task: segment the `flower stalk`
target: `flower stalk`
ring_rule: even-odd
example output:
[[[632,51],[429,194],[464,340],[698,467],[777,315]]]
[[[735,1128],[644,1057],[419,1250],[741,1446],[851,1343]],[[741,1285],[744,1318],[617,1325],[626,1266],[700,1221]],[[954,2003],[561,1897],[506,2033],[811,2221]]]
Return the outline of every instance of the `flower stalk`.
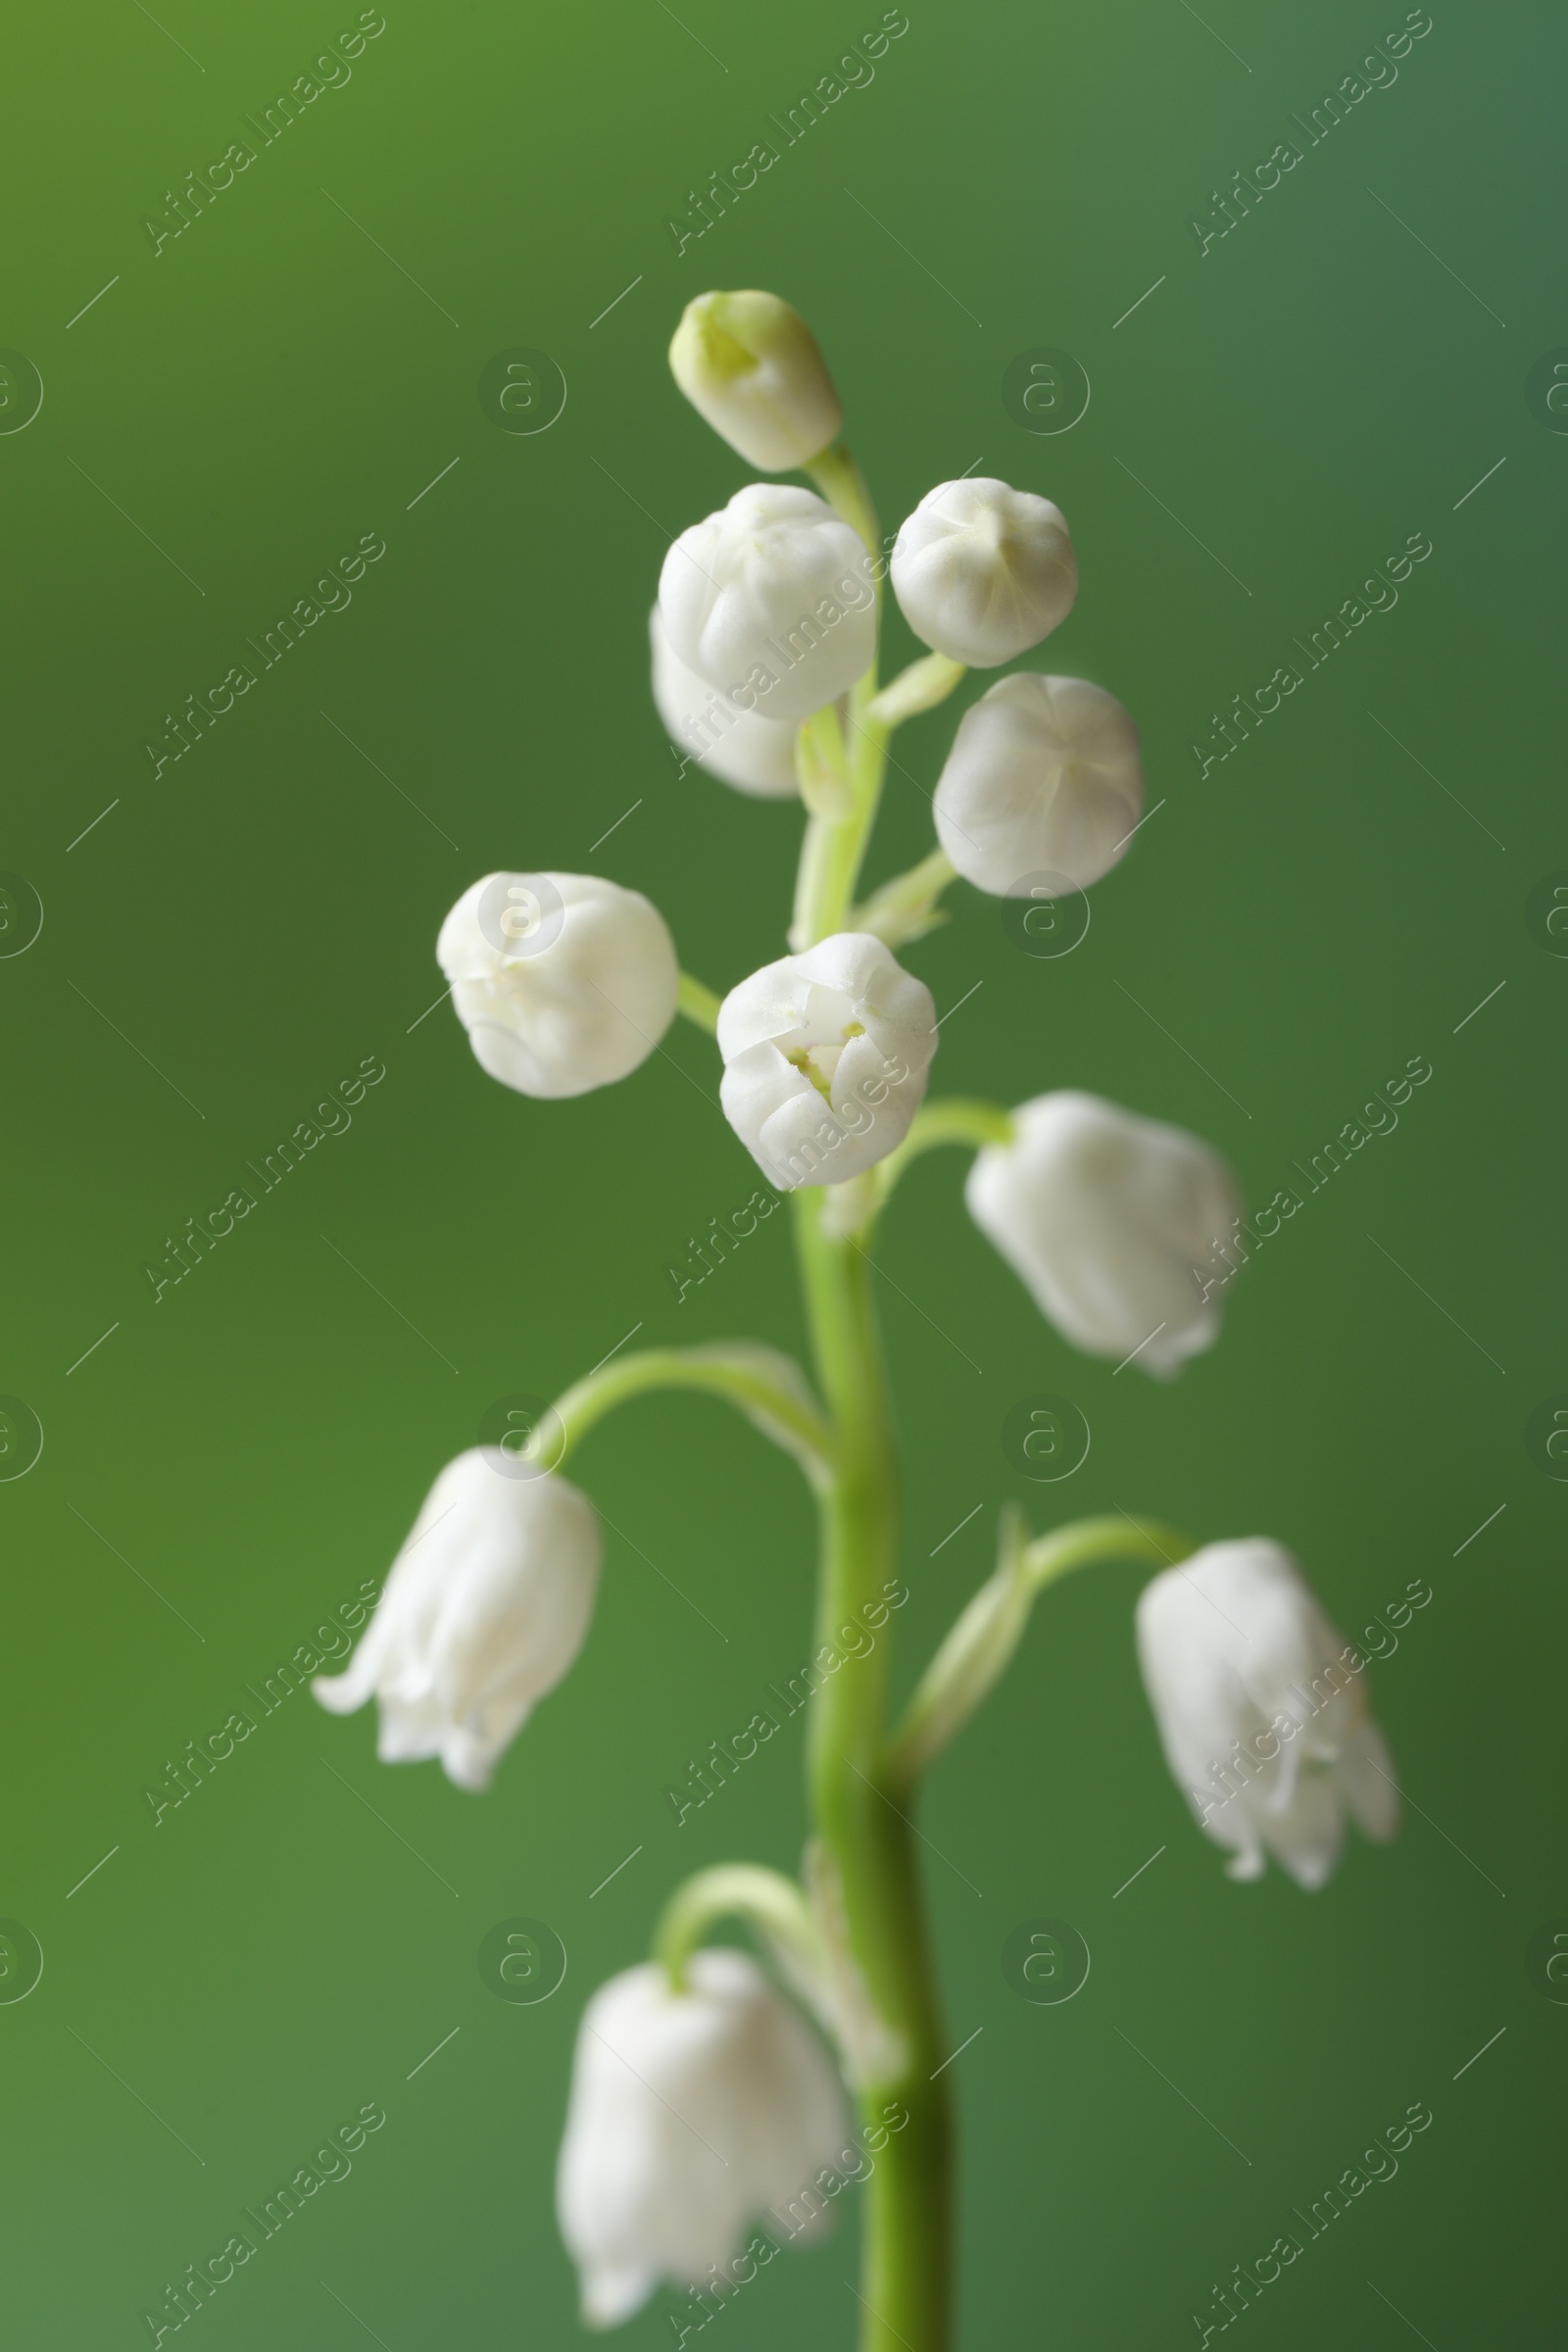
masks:
[[[1076,1569],[1115,1559],[1172,1568],[1195,1550],[1191,1540],[1172,1527],[1120,1514],[1077,1522],[1033,1542],[1027,1541],[1021,1512],[1011,1505],[1003,1514],[999,1568],[964,1609],[940,1647],[910,1700],[888,1755],[888,1784],[906,1793],[986,1697],[1006,1669],[1026,1628],[1036,1597],[1051,1584]]]
[[[947,2053],[911,1822],[885,1781],[889,1641],[827,1682],[811,1700],[808,1771],[812,1817],[853,1971],[875,2019],[864,2064],[853,2069],[864,2121],[873,2124],[892,2099],[909,2115],[867,2183],[862,2241],[860,2352],[945,2352],[951,2338],[953,2288],[953,2146],[949,2079],[938,2071]],[[892,1413],[867,1257],[852,1233],[837,1231],[829,1194],[804,1187],[794,1194],[797,1246],[817,1379],[834,1433],[834,1466],[821,1494],[817,1623],[821,1642],[879,1592],[897,1560],[897,1472]],[[878,680],[874,666],[851,688],[847,706],[849,808],[836,819],[821,811],[808,816],[799,871],[790,945],[799,953],[848,922],[882,790],[891,724],[872,712]],[[858,466],[839,444],[807,469],[822,494],[876,557],[880,551],[879,522]],[[945,858],[920,873],[911,904],[928,908],[952,875]]]
[[[683,970],[679,973],[676,1009],[678,1013],[710,1035],[715,1032],[720,1000],[716,993]]]
[[[721,1396],[737,1406],[762,1432],[799,1458],[815,1486],[830,1474],[835,1438],[797,1362],[782,1353],[749,1342],[684,1349],[638,1350],[583,1378],[564,1393],[530,1435],[523,1458],[536,1460],[542,1473],[559,1470],[592,1428],[612,1410],[637,1396],[665,1390],[685,1390]]]
[[[967,673],[965,664],[936,651],[910,664],[874,697],[870,714],[891,729],[942,703],[956,687]]]
[[[979,1151],[988,1145],[1010,1143],[1013,1133],[1012,1115],[999,1106],[973,1099],[948,1098],[924,1104],[915,1117],[905,1140],[875,1170],[878,1205],[886,1200],[910,1161],[930,1150],[951,1144]]]
[[[820,1977],[824,1966],[820,1936],[808,1902],[799,1886],[779,1873],[754,1864],[724,1864],[706,1869],[684,1883],[666,1904],[655,1936],[654,1950],[677,1991],[685,1990],[687,1963],[718,1920],[732,1916],[745,1919],[777,1948],[788,1954],[798,1969]]]
[[[956,867],[940,848],[912,867],[878,888],[864,903],[851,910],[846,927],[871,933],[893,948],[911,943],[948,921],[948,915],[938,907],[938,901],[956,877]]]
[[[952,2285],[952,2128],[942,2022],[910,1820],[888,1787],[885,1752],[889,1643],[885,1642],[824,1684],[811,1700],[808,1777],[813,1817],[839,1890],[850,1956],[879,2020],[881,2060],[856,2086],[868,2124],[896,2099],[910,2117],[867,2183],[863,2228],[861,2352],[945,2352],[949,2337]],[[867,1259],[853,1239],[823,1233],[820,1195],[804,1189],[795,1196],[797,1241],[817,1374],[836,1433],[835,1468],[820,1500],[821,1545],[817,1607],[819,1641],[876,1595],[897,1563],[897,1491],[893,1426]]]

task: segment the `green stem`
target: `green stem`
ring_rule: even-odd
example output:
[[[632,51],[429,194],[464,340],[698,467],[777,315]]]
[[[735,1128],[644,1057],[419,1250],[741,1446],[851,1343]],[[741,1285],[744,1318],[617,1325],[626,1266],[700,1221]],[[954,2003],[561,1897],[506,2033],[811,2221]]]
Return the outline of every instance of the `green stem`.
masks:
[[[833,1433],[811,1396],[798,1365],[779,1352],[747,1343],[707,1348],[639,1350],[580,1380],[561,1396],[553,1408],[554,1422],[540,1428],[530,1448],[547,1471],[559,1470],[589,1431],[612,1409],[635,1396],[662,1390],[688,1390],[723,1396],[804,1462],[815,1484],[827,1476],[834,1449]]]
[[[832,828],[853,811],[854,797],[844,734],[836,705],[829,704],[814,713],[798,727],[796,742],[796,771],[801,798],[812,819]]]
[[[711,1035],[716,1032],[717,1016],[721,1001],[718,995],[682,970],[678,977],[677,1011]]]
[[[868,717],[869,706],[878,689],[875,662],[851,690],[846,709],[848,810],[840,815],[820,810],[809,815],[799,875],[790,943],[797,953],[841,929],[852,904],[881,794],[889,730]],[[858,466],[841,443],[824,452],[806,469],[837,513],[856,529],[875,561],[881,562],[877,516]],[[876,590],[879,608],[883,589],[878,576]]]
[[[1028,1543],[1015,1505],[1004,1513],[1000,1566],[960,1614],[932,1660],[908,1703],[887,1756],[888,1783],[907,1802],[921,1774],[967,1721],[1005,1671],[1025,1631],[1035,1599],[1047,1587],[1076,1569],[1114,1559],[1171,1566],[1197,1548],[1188,1536],[1160,1521],[1138,1521],[1122,1513],[1074,1523]]]
[[[857,531],[874,561],[880,562],[882,552],[878,520],[863,474],[842,441],[833,443],[804,468],[835,512]]]
[[[781,1874],[755,1864],[715,1865],[693,1876],[669,1898],[656,1932],[654,1953],[666,1969],[675,1991],[684,1991],[686,1964],[712,1925],[726,1916],[742,1916],[805,1969],[819,1974],[823,1966],[820,1936],[801,1887]]]
[[[903,1143],[874,1167],[878,1207],[885,1201],[911,1161],[930,1150],[952,1144],[976,1150],[988,1145],[1011,1142],[1013,1133],[1012,1115],[1001,1107],[976,1099],[941,1098],[920,1107]]]
[[[871,715],[891,727],[896,727],[908,718],[928,710],[947,698],[967,674],[965,665],[934,651],[909,665],[876,695]]]
[[[945,2042],[913,1843],[913,1826],[888,1791],[884,1762],[889,1642],[887,1637],[826,1680],[811,1700],[808,1766],[812,1813],[843,1917],[850,1956],[883,2031],[857,2085],[864,2124],[882,2139],[890,2107],[906,2114],[907,2123],[886,2137],[867,2184],[862,2274],[862,2352],[944,2352],[950,2340],[952,2144]],[[798,1244],[818,1377],[837,1434],[835,1468],[821,1497],[822,1549],[818,1592],[818,1640],[827,1644],[855,1613],[885,1606],[896,1567],[896,1473],[893,1429],[867,1260],[854,1243],[822,1232],[820,1189],[804,1188],[795,1195]]]
[[[949,918],[937,910],[937,902],[956,877],[956,870],[940,847],[912,867],[882,884],[862,904],[853,908],[847,919],[847,928],[870,932],[894,948],[920,938]]]

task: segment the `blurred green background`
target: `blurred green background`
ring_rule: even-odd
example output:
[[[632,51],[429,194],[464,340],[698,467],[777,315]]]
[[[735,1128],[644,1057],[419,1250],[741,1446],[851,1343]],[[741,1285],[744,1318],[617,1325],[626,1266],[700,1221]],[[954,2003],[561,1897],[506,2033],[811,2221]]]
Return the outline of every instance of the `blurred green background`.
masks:
[[[733,1855],[792,1866],[804,1832],[798,1722],[680,1830],[663,1791],[805,1658],[813,1530],[793,1470],[718,1407],[661,1399],[607,1424],[575,1472],[613,1524],[591,1643],[479,1799],[374,1758],[370,1714],[338,1724],[296,1695],[157,1827],[141,1791],[392,1556],[430,1480],[505,1391],[555,1392],[623,1339],[800,1338],[783,1216],[678,1306],[664,1267],[757,1180],[715,1108],[712,1049],[684,1025],[625,1086],[547,1106],[485,1081],[438,992],[434,933],[460,889],[496,865],[599,869],[656,899],[690,968],[720,989],[781,951],[799,819],[677,766],[647,698],[645,621],[665,541],[746,478],[672,390],[662,353],[683,301],[710,284],[776,287],[815,323],[890,530],[933,482],[977,466],[1057,499],[1076,532],[1082,600],[1043,659],[1112,688],[1144,729],[1152,817],[1070,957],[1031,959],[972,891],[910,958],[953,1019],[933,1085],[1005,1099],[1080,1084],[1213,1138],[1259,1205],[1413,1054],[1433,1078],[1230,1288],[1223,1343],[1169,1389],[1069,1351],[965,1220],[957,1154],[921,1163],[887,1222],[883,1297],[907,1465],[904,1682],[988,1567],[998,1505],[1016,1494],[1039,1525],[1114,1505],[1289,1542],[1350,1635],[1419,1574],[1435,1595],[1371,1680],[1410,1798],[1395,1847],[1353,1845],[1327,1892],[1230,1885],[1166,1776],[1132,1657],[1133,1572],[1100,1571],[1049,1597],[1004,1689],[933,1781],[922,1819],[952,2039],[963,2114],[963,2343],[1166,2344],[1413,2100],[1435,2124],[1244,2322],[1260,2346],[1551,2341],[1566,2009],[1544,1998],[1531,1938],[1568,1913],[1562,1843],[1562,1487],[1526,1450],[1529,1416],[1568,1383],[1561,1339],[1562,962],[1526,920],[1531,890],[1567,863],[1560,723],[1564,441],[1525,379],[1568,335],[1561,264],[1563,19],[1544,5],[1447,11],[1316,146],[1294,127],[1405,15],[1344,0],[1294,8],[933,6],[684,254],[667,223],[881,19],[877,8],[404,6],[270,145],[246,128],[356,15],[94,0],[16,26],[0,166],[12,234],[0,340],[42,377],[42,410],[0,441],[8,669],[1,863],[42,901],[42,934],[0,965],[7,1142],[0,1387],[39,1417],[42,1458],[0,1492],[5,1557],[0,1908],[42,1945],[42,1982],[0,2013],[5,2331],[19,2343],[132,2345],[148,2309],[367,2101],[387,2126],[193,2323],[212,2348],[576,2341],[551,2185],[576,2014],[593,1984],[635,1959],[677,1874]],[[368,1055],[386,1078],[193,1276],[156,1304],[139,1269]],[[1413,532],[1434,553],[1254,739],[1201,779],[1193,745]],[[855,2213],[825,2247],[779,2261],[714,2326],[738,2347],[852,2340]],[[146,745],[368,533],[386,554],[186,757],[156,774]],[[1030,1488],[1001,1451],[1007,1408],[1036,1389],[1069,1394],[1095,1438],[1070,1485]],[[871,878],[922,856],[953,710],[902,735]],[[1031,2008],[1003,1980],[1005,1936],[1040,1912],[1075,1923],[1094,1970],[1070,2005]],[[570,1955],[564,1986],[541,2007],[491,1998],[474,1955],[513,1913],[546,1919]],[[1000,395],[1008,363],[1038,345],[1070,351],[1093,384],[1088,415],[1059,437],[1023,430]],[[479,403],[480,371],[517,346],[547,352],[569,390],[549,432],[502,432]],[[1288,137],[1303,160],[1206,252],[1190,220]],[[242,137],[257,159],[158,251],[142,222]],[[24,416],[29,375],[13,357],[0,425]],[[674,2341],[662,2296],[624,2340]]]

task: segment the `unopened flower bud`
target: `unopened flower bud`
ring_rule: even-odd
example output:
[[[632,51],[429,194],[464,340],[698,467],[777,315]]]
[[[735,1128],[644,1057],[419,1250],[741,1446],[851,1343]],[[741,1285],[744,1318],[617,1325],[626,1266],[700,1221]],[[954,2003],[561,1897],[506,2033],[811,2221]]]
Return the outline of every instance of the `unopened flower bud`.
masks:
[[[779,484],[753,484],[736,493],[724,509],[686,530],[668,551],[661,575],[659,609],[669,646],[677,659],[722,692],[737,709],[776,720],[799,721],[834,700],[872,664],[876,642],[875,591],[868,554],[855,530],[810,490]]]
[[[335,1714],[353,1711],[373,1695],[380,1707],[378,1753],[384,1763],[439,1757],[455,1785],[476,1790],[487,1788],[496,1763],[537,1701],[561,1681],[579,1652],[591,1616],[600,1566],[601,1537],[597,1516],[582,1493],[558,1476],[519,1476],[516,1461],[500,1446],[473,1448],[451,1461],[438,1477],[389,1576],[373,1616],[342,1677],[317,1679],[312,1688],[318,1700]]]
[[[669,735],[699,766],[744,793],[760,798],[795,797],[799,790],[796,762],[797,726],[793,721],[780,721],[739,709],[671,652],[656,604],[651,613],[652,684],[655,704]]]
[[[1369,1837],[1386,1841],[1398,1828],[1398,1796],[1387,1746],[1370,1713],[1362,1661],[1330,1623],[1289,1551],[1269,1540],[1258,1538],[1209,1544],[1152,1580],[1139,1599],[1136,1628],[1143,1675],[1171,1772],[1208,1838],[1232,1852],[1227,1875],[1247,1881],[1262,1875],[1266,1848],[1305,1889],[1320,1888],[1339,1861],[1347,1809]]]
[[[1058,896],[1093,884],[1117,862],[1141,817],[1144,793],[1137,731],[1120,703],[1089,681],[1019,671],[999,681],[963,716],[943,772],[934,802],[939,841],[957,871],[982,890],[998,896]]]
[[[985,476],[944,483],[928,493],[903,524],[891,560],[890,574],[897,600],[911,628],[926,644],[955,661],[974,667],[995,667],[1035,646],[1066,617],[1077,596],[1077,562],[1065,518],[1052,501]]]
[[[1229,1169],[1209,1147],[1175,1127],[1144,1118],[1086,1093],[1064,1090],[1033,1099],[1013,1112],[1014,1138],[981,1150],[967,1179],[966,1202],[974,1220],[1030,1291],[1041,1310],[1074,1346],[1107,1357],[1130,1357],[1152,1374],[1169,1378],[1192,1355],[1211,1346],[1220,1328],[1218,1311],[1194,1270],[1210,1263],[1214,1237],[1230,1234],[1239,1203]]]
[[[436,953],[476,1058],[489,1074],[521,1093],[547,1100],[574,1096],[625,1077],[654,1051],[675,1014],[679,977],[676,954],[663,919],[646,897],[602,878],[558,872],[519,874],[501,872],[473,884],[452,909],[441,926]]]
[[[769,1180],[781,1191],[804,1185],[839,1185],[862,1173],[902,1143],[923,1097],[938,1038],[933,1002],[925,985],[904,970],[881,941],[867,934],[841,933],[764,967],[729,992],[717,1015],[717,1042],[725,1063],[719,1098],[725,1114]]]
[[[670,346],[669,362],[676,383],[707,422],[759,471],[774,473],[805,466],[835,441],[843,426],[843,410],[815,339],[800,314],[775,295],[754,290],[705,293],[688,304]]]

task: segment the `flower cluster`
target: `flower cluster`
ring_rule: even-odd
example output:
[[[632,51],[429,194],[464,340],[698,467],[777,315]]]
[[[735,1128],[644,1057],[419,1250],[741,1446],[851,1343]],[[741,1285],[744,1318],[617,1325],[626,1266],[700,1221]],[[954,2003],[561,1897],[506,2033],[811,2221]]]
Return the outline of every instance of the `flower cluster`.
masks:
[[[924,1100],[940,1035],[931,993],[894,953],[940,921],[935,901],[958,877],[996,898],[1058,897],[1102,882],[1129,849],[1145,800],[1138,733],[1101,684],[1024,667],[992,682],[958,723],[934,795],[937,845],[921,864],[855,903],[891,730],[983,671],[1030,655],[1073,610],[1079,570],[1067,520],[1051,499],[989,477],[939,483],[905,519],[886,562],[863,483],[838,439],[844,412],[810,329],[774,295],[708,294],[689,305],[669,355],[675,379],[704,418],[760,474],[802,469],[816,487],[753,480],[670,546],[650,623],[654,705],[708,773],[743,794],[804,802],[805,838],[789,950],[717,996],[682,972],[665,919],[642,894],[605,878],[552,870],[491,873],[470,885],[443,922],[435,951],[477,1061],[517,1095],[557,1101],[631,1077],[683,1011],[716,1040],[722,1114],[772,1186],[797,1196],[805,1256],[849,1243],[861,1257],[906,1162],[936,1142],[975,1147],[965,1197],[970,1216],[1068,1344],[1166,1379],[1218,1338],[1218,1307],[1191,1275],[1242,1213],[1231,1171],[1202,1140],[1078,1090],[1040,1094],[1014,1107]],[[730,2259],[757,2214],[781,2207],[846,2144],[842,2080],[868,2098],[937,2080],[870,1977],[822,1816],[804,1886],[744,1864],[700,1874],[673,1897],[653,1959],[601,1986],[584,2011],[558,2183],[559,2216],[591,2326],[623,2322],[665,2280],[689,2285]],[[1271,1853],[1303,1887],[1321,1886],[1339,1859],[1347,1814],[1377,1839],[1394,1834],[1398,1804],[1389,1754],[1369,1713],[1363,1673],[1285,1549],[1265,1538],[1198,1547],[1122,1516],[1027,1542],[1004,1514],[1002,1562],[939,1649],[894,1736],[878,1723],[859,1750],[905,1790],[978,1704],[1011,1656],[1036,1592],[1064,1569],[1115,1553],[1170,1562],[1142,1594],[1136,1628],[1144,1679],[1171,1770],[1235,1877],[1256,1878]],[[479,1446],[446,1466],[431,1489],[346,1673],[315,1688],[334,1712],[378,1699],[384,1761],[438,1757],[458,1787],[481,1790],[533,1706],[562,1681],[583,1645],[595,1602],[602,1540],[593,1505],[559,1474],[567,1451],[607,1409],[643,1390],[675,1386],[720,1394],[797,1458],[819,1496],[843,1498],[861,1388],[881,1379],[873,1343],[827,1414],[790,1359],[741,1342],[609,1359],[558,1401],[551,1444]],[[878,687],[879,600],[886,584],[927,655]],[[787,1988],[741,1951],[699,1947],[713,1918],[746,1917]],[[852,1315],[843,1291],[816,1332],[824,1359]],[[849,1513],[869,1510],[863,1466]]]

